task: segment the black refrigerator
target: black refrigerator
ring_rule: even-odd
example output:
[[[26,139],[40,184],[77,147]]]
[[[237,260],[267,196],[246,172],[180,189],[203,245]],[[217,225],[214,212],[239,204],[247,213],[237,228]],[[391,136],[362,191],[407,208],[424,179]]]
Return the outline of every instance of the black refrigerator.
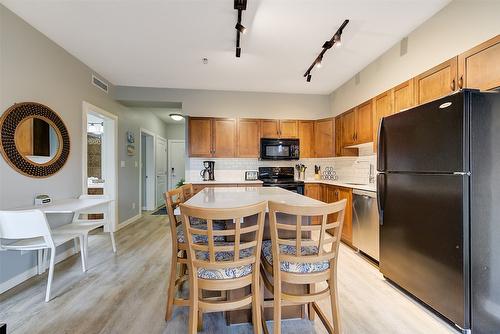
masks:
[[[465,332],[481,333],[500,333],[500,93],[464,90],[448,96],[382,119],[379,127],[378,168],[377,187],[380,222],[380,270],[385,277],[439,313]]]

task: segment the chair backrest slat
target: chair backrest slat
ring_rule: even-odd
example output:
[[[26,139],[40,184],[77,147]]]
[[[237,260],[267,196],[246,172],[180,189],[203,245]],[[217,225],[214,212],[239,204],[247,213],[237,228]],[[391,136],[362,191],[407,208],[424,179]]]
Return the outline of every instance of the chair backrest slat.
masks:
[[[265,212],[267,205],[265,201],[249,206],[231,209],[207,209],[191,206],[184,203],[180,205],[183,226],[187,237],[188,247],[188,257],[189,261],[194,267],[199,268],[213,269],[228,268],[249,264],[255,264],[260,257],[261,246],[264,223]],[[190,218],[195,218],[202,219],[207,221],[207,230],[203,231],[192,227]],[[231,246],[225,243],[216,243],[214,236],[223,235],[227,237],[234,237],[234,242]],[[222,221],[232,220],[232,222],[226,222],[227,229],[223,231],[214,230],[213,220]],[[208,239],[208,244],[195,244],[193,235],[200,234],[207,235]],[[234,256],[230,259],[222,261],[217,261],[217,254],[221,252],[230,252],[234,252]],[[196,253],[201,251],[209,253],[202,257]],[[242,253],[245,249],[245,255],[242,257]],[[241,235],[245,235],[244,240]]]
[[[301,240],[302,238],[302,231],[301,227],[302,223],[302,216],[298,215],[296,217],[296,256],[301,256],[302,250]]]

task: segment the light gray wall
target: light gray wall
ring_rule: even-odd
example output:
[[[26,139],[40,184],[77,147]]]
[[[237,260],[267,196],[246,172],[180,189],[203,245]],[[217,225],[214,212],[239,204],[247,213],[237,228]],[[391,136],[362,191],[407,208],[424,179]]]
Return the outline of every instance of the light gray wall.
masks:
[[[119,220],[123,221],[140,213],[139,204],[139,171],[134,162],[139,159],[138,153],[134,158],[126,155],[126,131],[134,131],[138,146],[139,129],[142,125],[166,138],[166,125],[151,113],[136,113],[113,100],[113,86],[109,96],[91,84],[92,70],[0,4],[0,114],[16,102],[33,101],[47,105],[59,114],[67,126],[71,140],[71,153],[68,161],[62,170],[55,175],[46,179],[36,179],[25,177],[14,170],[0,157],[0,209],[5,209],[32,204],[35,193],[48,193],[55,199],[75,197],[81,194],[82,176],[81,152],[82,142],[82,101],[86,101],[107,111],[119,116],[118,147],[118,159],[126,162],[126,168],[120,168],[118,176]],[[36,259],[32,251],[22,255],[18,252],[0,252],[0,284],[36,265]],[[56,225],[71,217],[59,217],[58,221],[50,222]],[[136,209],[132,211],[132,205],[135,201]]]
[[[118,86],[115,91],[115,96],[117,100],[129,103],[131,101],[178,102],[182,103],[182,110],[184,114],[191,116],[234,117],[269,118],[284,119],[288,118],[299,119],[317,119],[331,116],[328,95],[287,94],[273,93],[247,92],[203,90],[156,88],[132,87]]]
[[[351,79],[333,92],[330,97],[331,101],[331,115],[337,115],[445,61],[495,36],[500,33],[500,0],[455,0],[408,35],[408,51],[406,55],[400,57],[400,43],[394,46],[360,72],[360,82],[356,85],[355,78]]]
[[[185,140],[185,125],[184,123],[181,123],[177,124],[167,124],[166,127],[166,139],[169,140]]]

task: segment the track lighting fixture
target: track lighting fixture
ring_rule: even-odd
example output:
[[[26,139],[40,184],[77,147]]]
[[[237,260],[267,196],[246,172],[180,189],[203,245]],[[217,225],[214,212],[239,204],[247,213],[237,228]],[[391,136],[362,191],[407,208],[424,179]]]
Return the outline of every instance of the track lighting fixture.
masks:
[[[242,10],[246,10],[247,0],[234,0],[234,9],[238,11],[238,15],[237,22],[235,26],[236,32],[236,56],[238,59],[241,55],[240,36],[240,35],[245,33],[247,29],[241,24],[242,16]]]
[[[245,34],[246,32],[246,27],[241,24],[242,23],[237,22],[235,28],[238,31],[242,34]]]
[[[318,57],[316,61],[315,60],[315,64],[316,68],[321,68],[322,66],[322,57]]]
[[[303,76],[306,77],[307,82],[310,82],[312,77],[311,72],[314,67],[319,68],[322,66],[323,57],[327,50],[331,49],[333,46],[340,47],[341,45],[341,37],[343,30],[350,21],[346,19],[332,37],[332,38],[324,43],[322,47],[322,51],[320,53],[306,71]]]

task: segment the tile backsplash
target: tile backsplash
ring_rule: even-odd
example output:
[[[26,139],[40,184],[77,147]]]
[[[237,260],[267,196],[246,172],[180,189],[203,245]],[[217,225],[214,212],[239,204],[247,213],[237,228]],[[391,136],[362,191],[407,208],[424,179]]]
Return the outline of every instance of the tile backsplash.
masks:
[[[200,172],[203,167],[202,161],[211,160],[215,161],[215,179],[219,181],[225,181],[232,182],[244,180],[244,172],[250,170],[258,170],[258,167],[289,167],[293,167],[297,164],[301,163],[307,166],[306,173],[306,179],[312,179],[314,176],[314,165],[320,165],[323,172],[326,167],[333,167],[341,182],[349,182],[363,184],[369,184],[369,179],[370,165],[372,164],[375,171],[376,166],[376,156],[371,151],[369,155],[364,155],[356,157],[313,158],[302,159],[291,161],[263,161],[253,158],[215,158],[211,159],[203,158],[189,158],[187,163],[186,178],[189,181],[196,181],[201,179]]]

